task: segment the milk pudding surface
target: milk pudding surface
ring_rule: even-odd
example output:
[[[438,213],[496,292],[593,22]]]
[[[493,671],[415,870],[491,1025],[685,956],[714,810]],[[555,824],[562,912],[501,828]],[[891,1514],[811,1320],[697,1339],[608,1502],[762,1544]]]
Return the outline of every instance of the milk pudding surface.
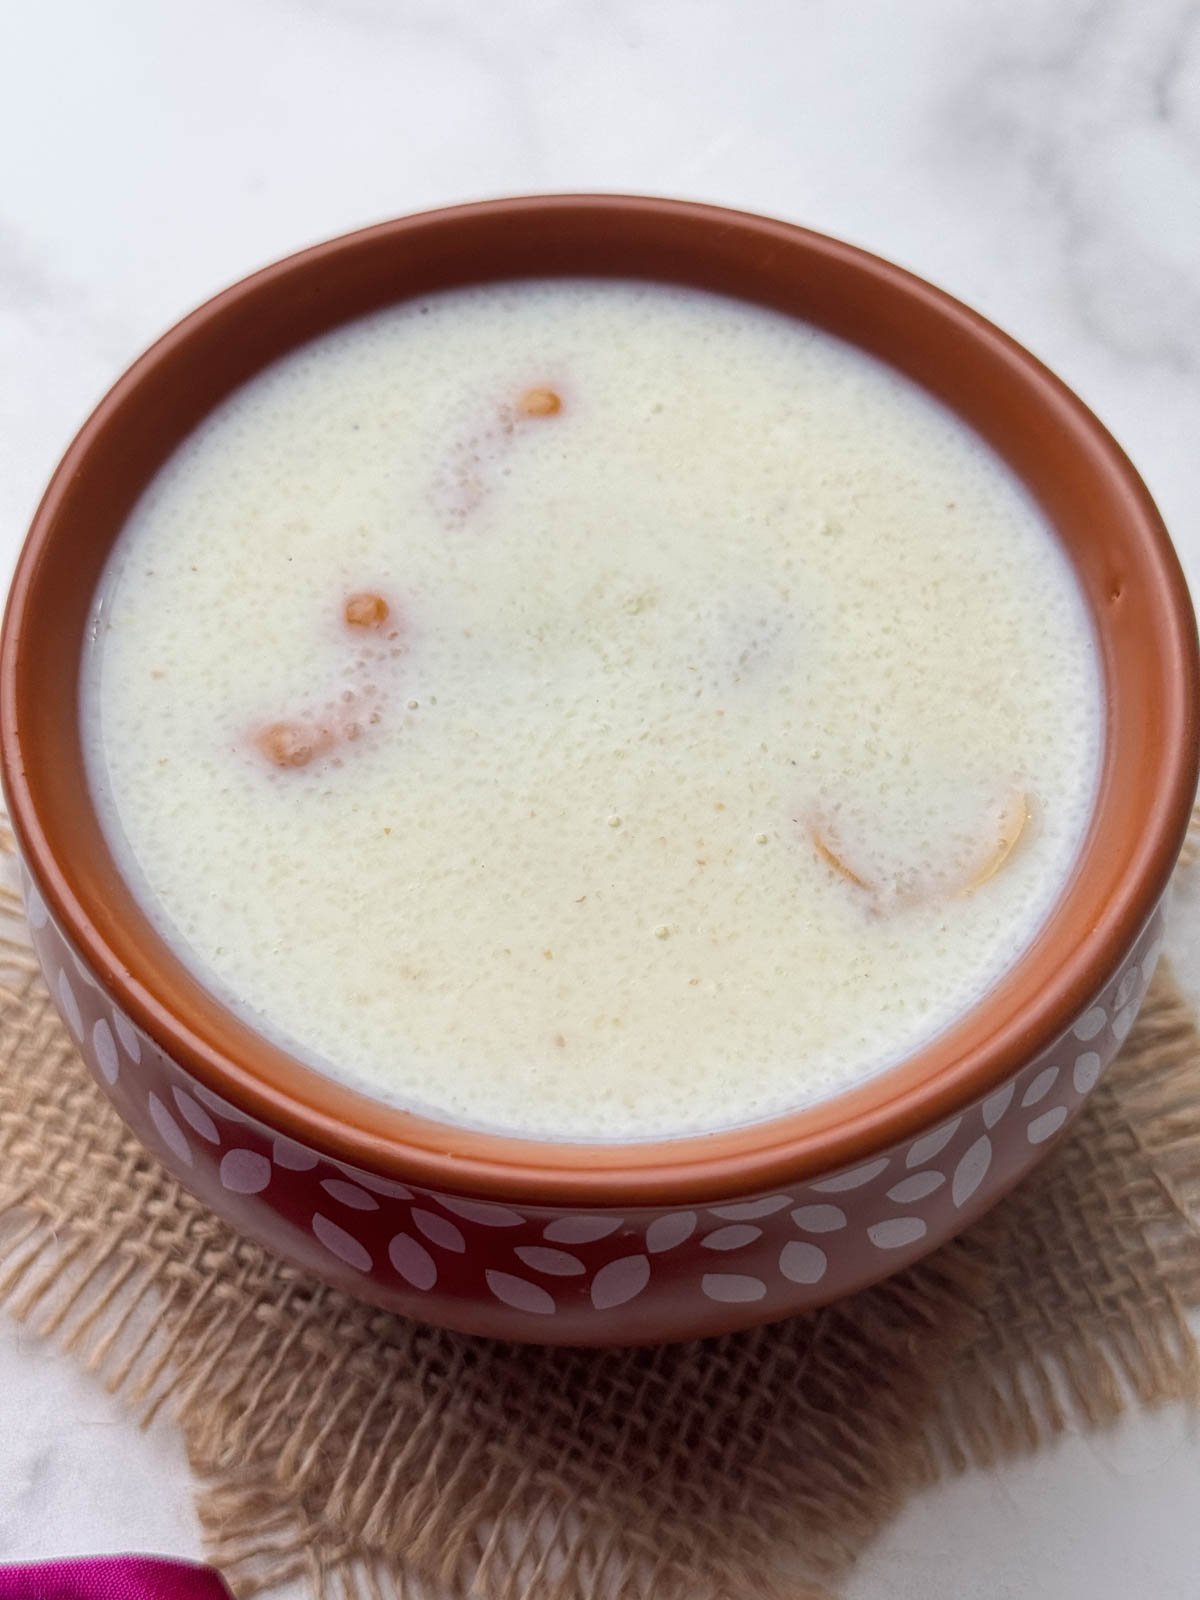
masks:
[[[548,279],[442,292],[347,325],[278,361],[223,403],[166,463],[135,508],[102,577],[82,689],[90,781],[116,858],[157,929],[206,985],[250,1024],[321,1071],[387,1102],[463,1125],[550,1139],[623,1141],[693,1134],[760,1120],[839,1092],[909,1055],[963,1015],[1026,949],[1067,883],[1094,801],[1102,733],[1099,667],[1086,607],[1054,535],[1014,475],[948,411],[882,363],[790,317],[700,291],[632,282]]]

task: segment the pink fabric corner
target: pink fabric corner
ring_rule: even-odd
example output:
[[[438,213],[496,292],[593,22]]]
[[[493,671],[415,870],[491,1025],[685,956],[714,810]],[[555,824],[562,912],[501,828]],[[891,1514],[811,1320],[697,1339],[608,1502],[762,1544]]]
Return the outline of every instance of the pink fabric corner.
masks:
[[[5,1566],[0,1564],[0,1600],[232,1600],[223,1579],[213,1568],[196,1563],[142,1556],[104,1556]]]

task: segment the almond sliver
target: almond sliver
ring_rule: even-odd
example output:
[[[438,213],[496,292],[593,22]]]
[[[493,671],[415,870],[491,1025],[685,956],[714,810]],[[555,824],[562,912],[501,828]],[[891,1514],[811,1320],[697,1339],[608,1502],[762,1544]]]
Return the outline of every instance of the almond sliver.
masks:
[[[832,848],[823,836],[818,825],[814,824],[810,828],[810,837],[818,856],[841,877],[853,885],[869,893],[875,893],[875,887],[855,872]]]
[[[1031,818],[1031,810],[1027,794],[1022,791],[1014,791],[1007,801],[1000,820],[999,835],[994,849],[981,868],[972,879],[959,893],[964,896],[971,895],[995,877],[1008,860],[1024,833]]]

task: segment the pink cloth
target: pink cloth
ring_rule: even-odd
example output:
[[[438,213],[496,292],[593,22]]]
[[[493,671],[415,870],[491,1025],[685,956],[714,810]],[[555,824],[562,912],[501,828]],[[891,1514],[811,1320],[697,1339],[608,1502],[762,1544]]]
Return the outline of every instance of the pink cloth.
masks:
[[[0,1600],[230,1600],[229,1590],[213,1568],[195,1563],[144,1556],[105,1556],[6,1566],[0,1564]]]

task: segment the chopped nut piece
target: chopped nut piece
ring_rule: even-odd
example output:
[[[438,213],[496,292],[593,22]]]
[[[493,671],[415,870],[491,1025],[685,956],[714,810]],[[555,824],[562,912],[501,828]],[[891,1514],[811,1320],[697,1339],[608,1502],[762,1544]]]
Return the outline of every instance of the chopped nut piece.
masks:
[[[347,597],[344,608],[344,619],[349,626],[359,628],[377,628],[387,621],[390,614],[390,609],[386,601],[381,595],[371,592],[358,592]]]
[[[1023,792],[1015,791],[1008,799],[1000,819],[999,836],[995,847],[981,869],[967,885],[958,892],[965,897],[971,895],[994,877],[1006,863],[1024,833],[1031,818],[1031,811],[1028,796]]]
[[[263,755],[276,766],[297,768],[306,766],[315,758],[327,752],[333,741],[329,730],[298,722],[280,722],[268,726],[259,734],[256,742]]]
[[[536,387],[528,390],[521,397],[519,407],[522,413],[529,417],[547,417],[559,413],[562,408],[561,398],[554,390],[544,387]]]
[[[824,837],[818,825],[814,824],[810,826],[810,838],[819,857],[838,874],[853,885],[867,892],[875,893],[874,886],[851,869],[848,865],[831,847]]]
[[[910,884],[902,876],[886,886],[886,899],[897,906],[917,904],[953,894],[962,897],[970,896],[996,876],[1016,848],[1033,816],[1029,798],[1024,792],[1014,791],[1008,798],[998,820],[998,834],[989,854],[969,881],[956,887],[947,883]],[[875,897],[877,910],[884,893],[880,887],[859,875],[833,847],[823,833],[821,825],[814,823],[809,828],[811,841],[820,859],[848,882]]]

